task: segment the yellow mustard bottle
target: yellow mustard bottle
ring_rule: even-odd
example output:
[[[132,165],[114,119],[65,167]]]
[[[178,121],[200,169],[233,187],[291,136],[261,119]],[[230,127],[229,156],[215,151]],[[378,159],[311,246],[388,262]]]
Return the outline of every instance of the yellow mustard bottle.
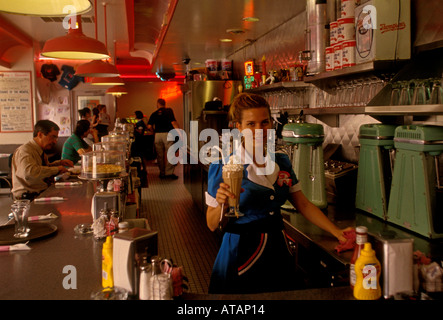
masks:
[[[371,243],[366,242],[362,251],[359,258],[357,259],[355,264],[356,280],[353,293],[355,298],[361,300],[378,300],[381,296],[381,288],[379,282],[381,267],[380,263],[376,257],[375,252],[372,248]]]
[[[112,236],[107,236],[105,243],[103,243],[102,254],[102,285],[105,290],[110,290],[112,289],[114,285],[113,276],[113,240]]]

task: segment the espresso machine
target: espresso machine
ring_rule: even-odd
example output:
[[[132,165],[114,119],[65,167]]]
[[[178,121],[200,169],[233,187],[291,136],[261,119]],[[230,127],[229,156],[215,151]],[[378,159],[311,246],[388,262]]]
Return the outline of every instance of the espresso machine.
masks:
[[[439,157],[443,151],[443,127],[434,125],[404,125],[396,128],[394,139],[396,154],[395,164],[391,189],[387,220],[393,223],[429,238],[443,238],[443,226],[442,187],[440,186]]]
[[[355,203],[357,208],[372,214],[386,221],[392,177],[394,151],[394,139],[395,125],[381,124],[376,124],[365,124],[360,126],[359,133],[360,151],[357,178],[356,198]]]
[[[324,139],[324,130],[322,125],[302,122],[300,115],[296,121],[291,121],[284,126],[282,132],[282,139],[288,144],[292,145],[292,163],[293,169],[297,177],[301,184],[301,188],[306,197],[315,205],[321,209],[327,208],[327,203],[325,182],[324,161],[322,143]]]

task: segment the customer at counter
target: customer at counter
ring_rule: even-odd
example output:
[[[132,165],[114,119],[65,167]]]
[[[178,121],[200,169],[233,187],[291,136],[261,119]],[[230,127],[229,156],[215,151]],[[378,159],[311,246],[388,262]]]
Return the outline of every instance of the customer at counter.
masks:
[[[262,175],[260,161],[253,155],[256,145],[263,145],[263,150],[266,151],[267,130],[273,128],[269,105],[263,97],[255,94],[241,93],[234,100],[230,109],[230,117],[236,124],[236,128],[241,132],[248,128],[252,131],[253,143],[242,142],[240,152],[243,168],[242,192],[240,198],[240,212],[245,215],[238,218],[230,218],[225,227],[222,243],[214,264],[209,287],[209,293],[253,293],[303,289],[303,280],[296,272],[295,260],[288,248],[280,207],[288,199],[305,218],[322,229],[329,232],[341,241],[347,241],[342,234],[352,227],[342,230],[337,227],[314,205],[304,196],[287,154],[275,153],[275,165],[273,170]],[[223,183],[222,172],[223,164],[221,161],[210,164],[208,175],[208,191],[206,195],[207,211],[207,225],[212,232],[225,222],[229,196],[234,197],[227,184]],[[257,130],[262,129],[262,134]]]
[[[63,146],[61,159],[65,159],[70,160],[75,164],[81,159],[81,155],[87,152],[93,151],[92,149],[84,139],[90,134],[90,122],[87,120],[79,120],[76,125],[75,131],[65,142]]]
[[[58,174],[69,171],[66,167],[72,167],[74,163],[70,160],[59,160],[49,163],[46,153],[51,151],[54,147],[58,139],[58,134],[60,130],[59,126],[55,123],[49,120],[40,120],[34,125],[33,139],[21,146],[14,152],[11,163],[12,175],[12,192],[15,199],[28,199],[33,200],[40,193],[48,188],[52,177]]]
[[[91,123],[91,127],[90,128],[89,133],[83,140],[90,146],[92,146],[94,142],[95,143],[99,142],[98,131],[94,128],[92,126],[92,116],[91,111],[92,110],[87,107],[83,108],[84,109],[79,110],[80,119],[83,120],[87,120]]]

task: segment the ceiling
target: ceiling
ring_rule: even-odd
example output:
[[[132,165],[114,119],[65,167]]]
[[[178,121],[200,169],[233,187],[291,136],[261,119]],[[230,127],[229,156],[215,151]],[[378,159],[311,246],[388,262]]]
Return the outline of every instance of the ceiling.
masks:
[[[194,68],[204,67],[206,59],[222,59],[252,42],[295,15],[304,11],[306,2],[302,0],[275,0],[271,1],[259,0],[109,0],[104,1],[91,0],[95,8],[82,16],[83,33],[90,37],[96,38],[106,44],[115,64],[124,78],[128,80],[154,81],[156,71],[174,71],[177,76],[175,80],[182,80],[186,69],[184,59],[190,59],[189,67]],[[62,17],[56,21],[35,17],[0,13],[0,40],[5,39],[2,30],[12,30],[2,27],[2,22],[12,25],[25,38],[31,38],[42,48],[46,40],[66,34],[62,26]],[[259,22],[249,22],[242,19],[246,17],[257,17]],[[224,38],[230,38],[233,42],[220,42]],[[2,42],[0,41],[0,58],[2,53]],[[9,61],[11,65],[15,62]]]

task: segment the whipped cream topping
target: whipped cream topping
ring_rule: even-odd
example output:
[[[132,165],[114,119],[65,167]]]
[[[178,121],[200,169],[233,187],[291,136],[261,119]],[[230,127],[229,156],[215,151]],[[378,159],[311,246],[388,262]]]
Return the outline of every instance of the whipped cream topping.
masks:
[[[239,162],[241,162],[239,157],[234,155],[232,155],[229,160],[228,163],[223,166],[222,170],[226,172],[227,171],[242,171],[243,169],[243,165]]]

